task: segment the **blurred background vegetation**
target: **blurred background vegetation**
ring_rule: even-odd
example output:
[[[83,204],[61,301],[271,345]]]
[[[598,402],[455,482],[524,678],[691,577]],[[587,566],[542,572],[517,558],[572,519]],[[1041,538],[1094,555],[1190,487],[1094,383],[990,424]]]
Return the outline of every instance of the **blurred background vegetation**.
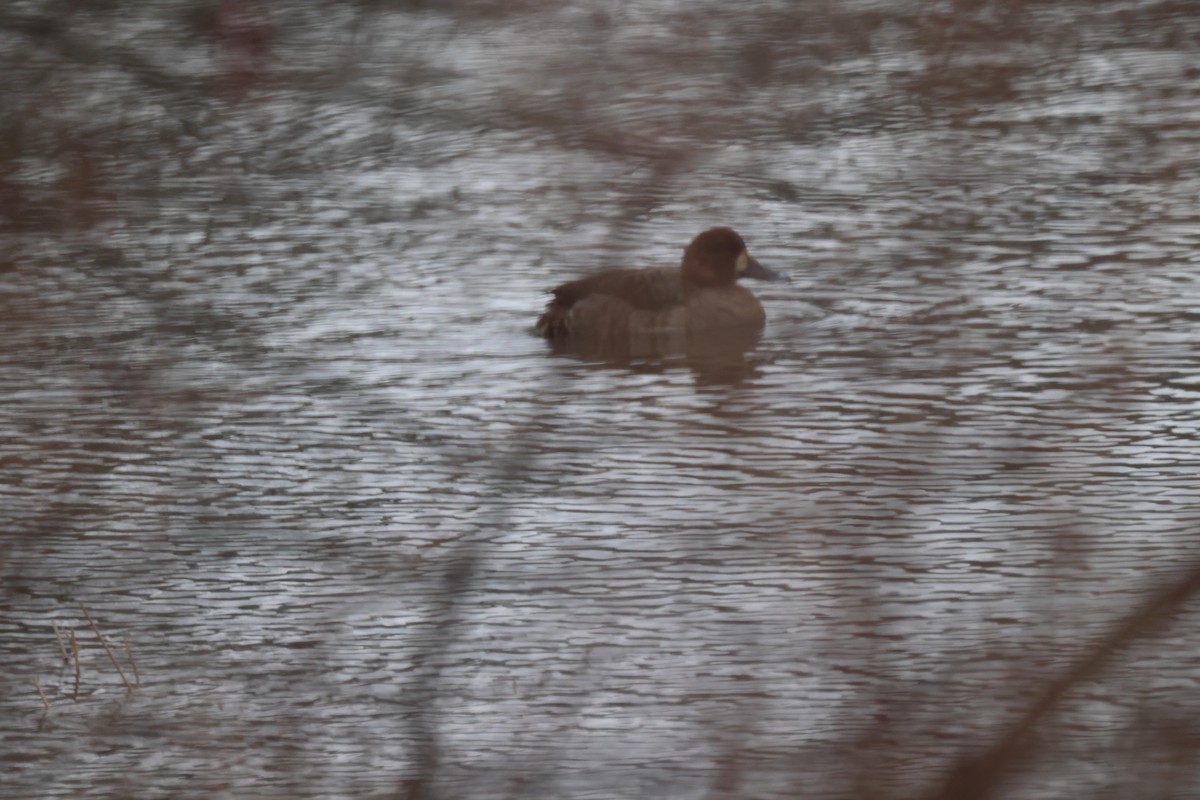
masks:
[[[0,487],[3,492],[0,771],[13,796],[328,797],[1192,797],[1200,794],[1197,635],[1197,254],[1200,250],[1200,14],[1189,2],[985,0],[676,2],[665,0],[430,0],[342,2],[11,0],[0,11]],[[771,323],[758,350],[730,374],[672,362],[616,367],[550,357],[528,330],[549,284],[601,265],[673,260],[690,236],[710,224],[735,224],[761,259],[793,274],[793,287],[763,291]],[[136,658],[145,684],[128,693],[86,624],[79,602]],[[74,628],[81,655],[58,648]]]

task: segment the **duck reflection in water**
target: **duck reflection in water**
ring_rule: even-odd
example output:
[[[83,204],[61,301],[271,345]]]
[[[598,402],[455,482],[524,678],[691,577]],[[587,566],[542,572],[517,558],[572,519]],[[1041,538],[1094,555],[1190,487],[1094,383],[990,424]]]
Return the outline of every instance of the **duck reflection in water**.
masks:
[[[729,227],[716,227],[697,235],[686,248],[680,268],[613,269],[565,283],[552,290],[553,297],[537,322],[537,330],[559,350],[615,362],[683,356],[697,371],[706,366],[718,367],[721,373],[744,362],[745,355],[756,345],[767,317],[759,301],[750,291],[736,283],[742,277],[771,281],[787,280],[785,276],[768,269],[751,257],[741,236]]]

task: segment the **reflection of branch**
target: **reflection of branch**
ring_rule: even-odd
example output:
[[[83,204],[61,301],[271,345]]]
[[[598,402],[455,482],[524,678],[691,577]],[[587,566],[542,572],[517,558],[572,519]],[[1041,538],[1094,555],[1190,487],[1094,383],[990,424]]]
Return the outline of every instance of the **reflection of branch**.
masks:
[[[996,791],[1003,776],[1028,755],[1031,745],[1031,732],[1041,719],[1058,705],[1065,693],[1078,684],[1094,678],[1114,655],[1140,637],[1146,636],[1200,591],[1200,565],[1196,565],[1178,581],[1149,600],[1144,606],[1122,622],[1064,675],[1053,681],[1032,706],[1000,740],[981,755],[960,760],[941,790],[932,796],[938,800],[986,800]]]
[[[412,692],[415,708],[412,730],[416,751],[413,761],[415,776],[402,781],[401,794],[402,800],[422,800],[433,796],[431,785],[438,768],[438,742],[434,717],[444,655],[458,631],[462,608],[462,599],[473,583],[477,558],[477,544],[469,539],[454,557],[442,583],[433,615],[433,636],[422,654],[429,669],[419,670]]]
[[[202,80],[183,75],[169,73],[129,48],[121,47],[102,48],[95,45],[94,39],[72,35],[60,21],[48,18],[0,13],[0,31],[24,35],[46,46],[55,48],[60,54],[75,62],[90,65],[107,65],[121,69],[147,87],[184,92],[194,92],[205,88]]]
[[[485,514],[480,534],[465,536],[452,555],[437,591],[430,616],[433,628],[430,638],[418,655],[414,656],[416,677],[408,694],[413,708],[409,738],[414,742],[411,774],[400,782],[399,793],[400,800],[429,800],[436,796],[434,786],[439,766],[439,739],[437,733],[437,700],[447,653],[460,632],[467,596],[478,579],[478,567],[483,557],[484,539],[490,532],[508,527],[511,517],[512,503],[507,500],[525,480],[532,463],[537,427],[532,421],[520,425],[515,434],[517,446],[511,454],[497,456],[496,473],[499,482],[492,508]]]

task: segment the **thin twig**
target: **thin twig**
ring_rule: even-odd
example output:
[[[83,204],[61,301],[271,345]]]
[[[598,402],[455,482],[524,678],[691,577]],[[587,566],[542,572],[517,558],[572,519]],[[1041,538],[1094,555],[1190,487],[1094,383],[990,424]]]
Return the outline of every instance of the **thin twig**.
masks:
[[[35,688],[39,697],[43,703],[44,709],[48,711],[50,707],[50,705],[40,685],[39,679],[35,676],[34,681]]]
[[[127,657],[130,662],[135,678],[135,685],[140,687],[140,674],[130,645],[127,638],[123,636],[122,640]]]
[[[112,651],[93,619],[92,619],[85,606],[80,601],[79,605],[85,616],[88,620],[92,628],[109,657],[112,663],[118,672],[127,690],[132,690],[134,687],[127,679],[123,670],[119,664]]]
[[[936,800],[987,800],[997,792],[1002,779],[1033,751],[1033,729],[1058,705],[1069,690],[1096,677],[1112,658],[1136,640],[1150,635],[1163,625],[1187,602],[1200,593],[1200,565],[1195,565],[1178,580],[1153,596],[1138,609],[1118,622],[1109,633],[1058,677],[1050,681],[1033,704],[1001,738],[982,754],[962,759],[954,768],[939,793],[933,795]]]

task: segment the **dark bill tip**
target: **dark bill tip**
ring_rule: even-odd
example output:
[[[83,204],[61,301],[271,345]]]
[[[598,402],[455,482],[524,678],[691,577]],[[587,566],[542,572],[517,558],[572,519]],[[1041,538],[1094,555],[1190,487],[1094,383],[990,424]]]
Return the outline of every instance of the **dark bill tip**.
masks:
[[[752,257],[750,257],[745,270],[742,274],[743,277],[772,282],[790,282],[790,278],[785,274],[777,272],[766,267]]]

